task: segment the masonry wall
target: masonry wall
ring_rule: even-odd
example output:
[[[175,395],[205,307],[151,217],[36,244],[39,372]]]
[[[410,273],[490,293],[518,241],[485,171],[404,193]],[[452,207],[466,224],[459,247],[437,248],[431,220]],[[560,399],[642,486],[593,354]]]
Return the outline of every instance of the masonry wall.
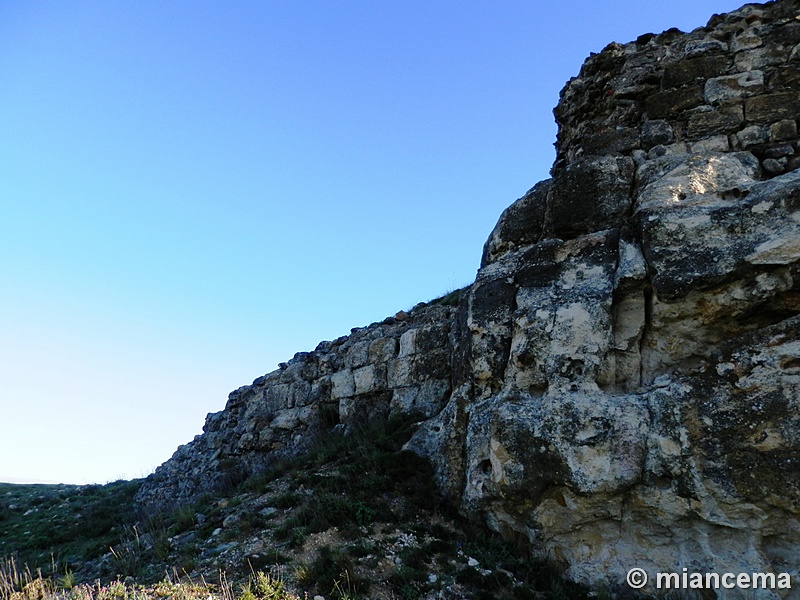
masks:
[[[800,48],[800,23],[795,18],[796,7],[788,1],[769,5],[747,5],[734,13],[713,16],[707,26],[686,34],[674,29],[657,35],[647,33],[628,45],[610,44],[602,52],[587,59],[578,76],[566,84],[555,112],[559,127],[554,175],[581,156],[594,155],[632,156],[637,164],[661,155],[688,152],[733,152],[745,149],[758,157],[765,176],[773,176],[799,167],[797,118],[800,113]]]
[[[275,370],[232,392],[223,411],[207,415],[203,434],[181,447],[145,481],[137,497],[139,503],[163,506],[190,501],[203,493],[222,488],[266,467],[277,458],[303,451],[319,436],[329,435],[335,428],[346,429],[364,419],[379,419],[400,411],[429,417],[439,412],[449,398],[451,387],[450,373],[456,310],[452,305],[432,303],[366,327],[353,329],[349,335],[321,343],[312,352],[301,352]]]

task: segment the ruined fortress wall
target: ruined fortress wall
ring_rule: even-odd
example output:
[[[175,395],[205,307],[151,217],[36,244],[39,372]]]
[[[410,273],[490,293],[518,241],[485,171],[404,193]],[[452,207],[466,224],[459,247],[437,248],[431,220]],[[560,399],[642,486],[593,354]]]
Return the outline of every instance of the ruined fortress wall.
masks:
[[[686,35],[676,30],[640,36],[635,42],[623,45],[613,43],[586,61],[577,77],[570,80],[563,90],[555,114],[559,124],[555,174],[579,158],[591,155],[631,156],[639,163],[665,154],[749,151],[757,157],[766,177],[793,170],[800,164],[795,147],[798,141],[796,118],[800,115],[799,64],[800,23],[795,17],[796,7],[788,1],[769,5],[750,4],[733,13],[713,17],[706,26]]]
[[[363,419],[384,418],[393,413],[406,412],[428,417],[438,413],[449,398],[451,363],[456,308],[444,304],[420,305],[408,313],[403,312],[367,327],[353,329],[349,335],[320,343],[314,351],[298,353],[277,369],[230,393],[225,409],[207,416],[203,434],[181,447],[146,480],[137,498],[141,504],[168,505],[190,501],[203,493],[218,490],[268,466],[276,459],[303,451],[319,436],[329,435],[334,428],[345,428]]]
[[[316,436],[349,426],[362,416],[381,418],[392,412],[420,411],[424,417],[407,447],[432,460],[440,489],[460,510],[562,565],[568,577],[593,585],[623,588],[626,570],[636,565],[652,573],[682,567],[704,572],[787,572],[800,587],[800,137],[800,5],[779,0],[712,17],[707,26],[686,34],[673,30],[610,46],[587,60],[578,76],[566,84],[555,112],[559,127],[552,177],[534,186],[504,212],[488,238],[475,282],[463,291],[457,306],[420,306],[403,321],[391,318],[299,355],[280,369],[232,393],[225,410],[208,417],[203,435],[181,448],[145,482],[138,496],[141,502],[185,501],[240,474],[261,469],[276,457],[301,451]]]

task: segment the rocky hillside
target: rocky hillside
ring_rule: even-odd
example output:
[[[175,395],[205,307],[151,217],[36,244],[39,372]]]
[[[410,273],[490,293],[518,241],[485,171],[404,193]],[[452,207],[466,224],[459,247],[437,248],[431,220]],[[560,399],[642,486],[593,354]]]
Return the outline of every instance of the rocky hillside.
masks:
[[[316,439],[304,454],[275,462],[268,470],[179,506],[155,511],[138,510],[132,500],[142,481],[85,486],[0,484],[0,600],[145,600],[169,598],[209,600],[392,599],[487,600],[588,598],[589,590],[563,582],[554,566],[532,557],[478,525],[455,515],[436,493],[430,462],[401,448],[412,433],[412,419],[403,415]]]
[[[405,448],[430,460],[439,492],[464,515],[480,520],[507,539],[560,563],[573,581],[623,590],[627,570],[668,571],[788,573],[797,589],[800,560],[800,176],[800,5],[779,0],[712,17],[707,26],[688,33],[672,30],[611,46],[590,58],[564,88],[555,113],[559,128],[552,178],[538,184],[505,211],[487,241],[475,283],[456,294],[324,343],[232,393],[223,412],[209,415],[204,430],[145,481],[136,498],[141,506],[179,505],[266,469],[329,435],[402,414],[419,413],[419,425]]]

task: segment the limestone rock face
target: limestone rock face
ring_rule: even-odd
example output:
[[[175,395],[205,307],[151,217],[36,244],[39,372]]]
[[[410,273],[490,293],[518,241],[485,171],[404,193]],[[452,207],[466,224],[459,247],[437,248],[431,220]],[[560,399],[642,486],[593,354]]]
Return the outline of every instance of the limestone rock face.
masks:
[[[394,411],[419,412],[423,419],[407,447],[431,459],[442,492],[467,515],[561,563],[571,579],[622,590],[628,568],[640,567],[649,572],[790,573],[793,590],[718,591],[719,597],[798,598],[800,560],[800,169],[800,9],[794,1],[780,0],[713,17],[707,26],[686,34],[673,30],[610,46],[587,60],[578,76],[567,83],[555,112],[560,127],[552,178],[538,184],[505,211],[487,240],[475,282],[462,292],[458,306],[428,306],[324,344],[232,394],[225,411],[209,416],[204,434],[182,448],[144,484],[141,502],[187,499],[244,471],[258,470],[279,454],[299,451],[315,436],[365,417],[380,418]]]

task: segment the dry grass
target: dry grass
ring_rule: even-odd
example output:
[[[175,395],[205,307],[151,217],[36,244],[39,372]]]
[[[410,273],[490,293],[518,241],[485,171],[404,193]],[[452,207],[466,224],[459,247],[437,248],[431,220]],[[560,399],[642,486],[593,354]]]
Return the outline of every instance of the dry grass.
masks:
[[[103,486],[0,486],[0,556],[14,556],[14,560],[0,560],[0,600],[300,600],[306,593],[341,600],[409,600],[442,596],[486,600],[573,600],[590,597],[588,591],[562,581],[556,568],[459,517],[438,497],[430,464],[402,450],[417,419],[410,416],[354,426],[347,436],[334,431],[318,438],[307,453],[281,462],[268,471],[257,473],[235,488],[162,513],[141,514],[131,501],[139,482],[117,482]]]
[[[263,572],[254,572],[247,582],[238,588],[229,582],[224,572],[220,572],[218,584],[212,584],[202,580],[198,583],[187,578],[167,577],[157,583],[145,586],[128,581],[115,580],[105,585],[98,581],[93,584],[76,584],[69,575],[57,580],[42,576],[41,572],[34,574],[27,568],[20,569],[13,559],[5,559],[0,562],[0,600],[301,600],[301,598],[286,591],[282,580]]]

